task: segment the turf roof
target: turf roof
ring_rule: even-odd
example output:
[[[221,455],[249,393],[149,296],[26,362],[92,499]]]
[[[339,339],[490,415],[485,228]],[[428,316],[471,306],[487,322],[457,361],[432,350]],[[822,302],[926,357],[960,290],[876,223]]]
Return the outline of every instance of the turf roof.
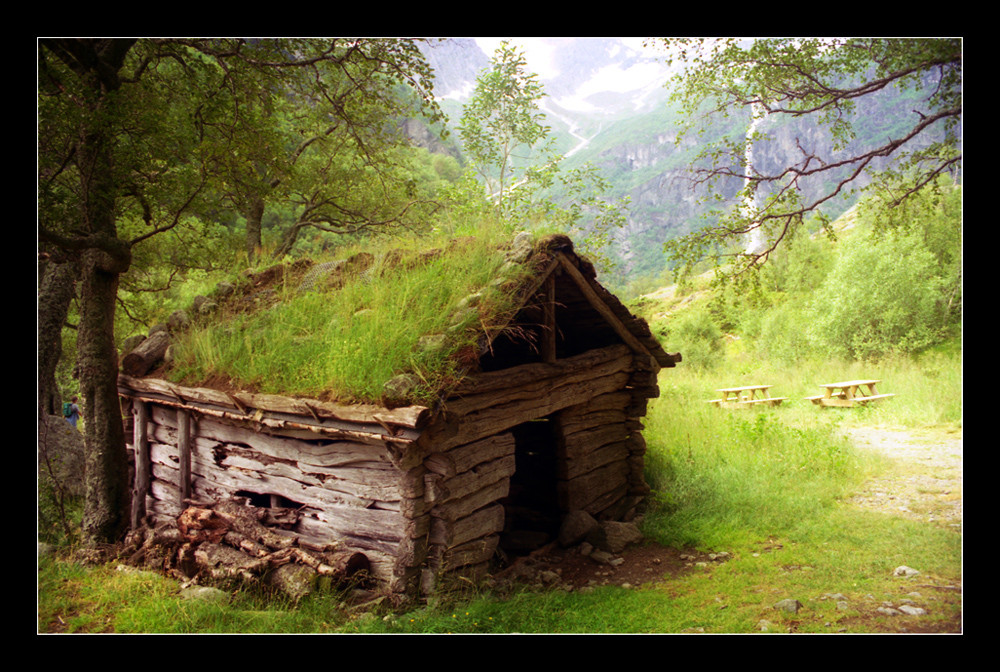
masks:
[[[523,235],[515,244],[476,238],[453,239],[434,249],[400,248],[379,252],[360,251],[335,260],[293,262],[244,277],[233,294],[223,300],[213,319],[201,320],[178,339],[171,367],[160,375],[184,385],[237,389],[344,402],[429,402],[459,380],[466,369],[475,362],[484,341],[505,327],[519,306],[519,290],[537,269],[539,254],[525,260],[531,244]],[[387,391],[390,380],[400,389]]]

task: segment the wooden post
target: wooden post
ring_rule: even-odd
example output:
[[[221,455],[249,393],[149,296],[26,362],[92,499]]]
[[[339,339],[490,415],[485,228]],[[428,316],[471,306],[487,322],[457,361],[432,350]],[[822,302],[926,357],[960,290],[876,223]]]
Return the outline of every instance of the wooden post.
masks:
[[[178,412],[178,447],[180,463],[180,505],[182,509],[186,508],[185,500],[190,499],[191,489],[191,452],[190,429],[191,422],[190,411],[183,409]]]
[[[542,342],[541,346],[543,361],[547,363],[553,363],[557,360],[556,350],[555,292],[555,274],[550,274],[544,285],[543,319]]]
[[[133,446],[135,466],[135,474],[133,486],[131,509],[131,529],[135,530],[141,525],[146,514],[146,497],[150,487],[151,466],[147,433],[148,417],[148,403],[136,399],[133,403],[134,424],[133,431]]]

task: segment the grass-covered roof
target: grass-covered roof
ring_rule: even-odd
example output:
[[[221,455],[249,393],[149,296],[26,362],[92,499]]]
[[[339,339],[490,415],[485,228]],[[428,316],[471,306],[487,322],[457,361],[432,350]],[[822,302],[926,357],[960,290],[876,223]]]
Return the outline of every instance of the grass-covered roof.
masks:
[[[538,254],[526,259],[525,250],[491,236],[445,240],[431,250],[421,246],[419,239],[406,242],[395,241],[391,250],[342,250],[336,259],[294,262],[244,276],[211,318],[202,318],[176,339],[169,368],[156,374],[183,385],[228,388],[333,401],[385,403],[388,395],[396,401],[429,402],[457,381],[478,356],[485,341],[507,326],[523,298],[521,291],[541,260]],[[402,380],[403,389],[386,392]],[[523,236],[518,243],[530,244]]]

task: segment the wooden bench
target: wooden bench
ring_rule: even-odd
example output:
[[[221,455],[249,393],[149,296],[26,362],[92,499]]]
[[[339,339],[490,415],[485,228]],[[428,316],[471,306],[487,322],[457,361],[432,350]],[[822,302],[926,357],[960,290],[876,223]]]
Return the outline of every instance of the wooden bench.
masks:
[[[825,389],[825,394],[806,397],[812,403],[823,406],[849,407],[895,396],[894,394],[877,394],[876,386],[881,380],[854,380],[820,385]],[[858,391],[863,388],[867,389],[867,394]]]
[[[710,400],[706,402],[719,407],[734,408],[745,408],[756,405],[763,404],[774,406],[780,405],[788,397],[770,397],[768,390],[772,385],[752,385],[747,386],[724,388],[715,391],[722,393],[722,398]]]
[[[736,406],[740,407],[759,404],[768,404],[774,406],[779,406],[788,397],[768,397],[766,398],[754,399],[736,402]]]
[[[857,403],[868,403],[866,402],[897,396],[893,393],[888,393],[886,394],[880,394],[867,396],[855,397],[853,400]]]

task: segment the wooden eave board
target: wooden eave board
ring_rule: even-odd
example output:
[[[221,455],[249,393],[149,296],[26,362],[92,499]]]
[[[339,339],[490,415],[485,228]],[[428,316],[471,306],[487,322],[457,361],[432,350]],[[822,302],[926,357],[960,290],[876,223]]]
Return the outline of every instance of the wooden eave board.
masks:
[[[224,417],[261,423],[290,423],[320,432],[343,433],[356,433],[390,439],[415,440],[432,417],[430,409],[422,406],[412,406],[390,409],[368,404],[348,406],[315,400],[238,392],[232,394],[209,388],[189,388],[158,379],[139,379],[120,374],[119,379],[119,393],[123,396],[142,399],[195,410],[200,410]]]

